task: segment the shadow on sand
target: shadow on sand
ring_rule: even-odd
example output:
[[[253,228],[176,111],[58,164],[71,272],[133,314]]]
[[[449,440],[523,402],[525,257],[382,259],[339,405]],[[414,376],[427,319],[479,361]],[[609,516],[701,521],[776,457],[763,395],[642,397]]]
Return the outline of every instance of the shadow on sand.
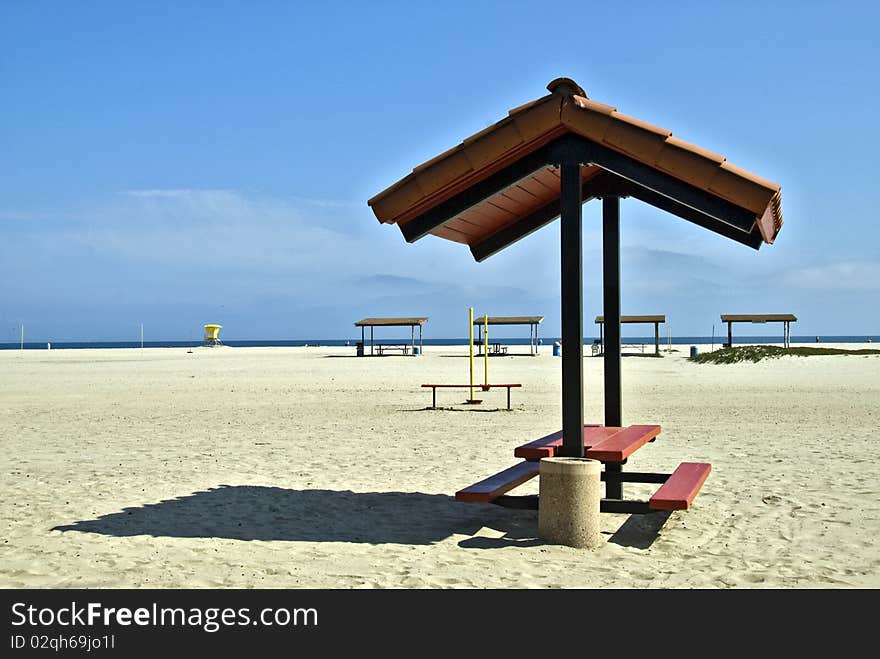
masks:
[[[411,492],[362,492],[323,490],[294,490],[275,487],[222,485],[216,488],[137,507],[128,508],[93,519],[57,526],[52,530],[85,532],[121,537],[143,535],[188,538],[222,538],[242,540],[424,544],[436,543],[456,534],[473,535],[484,526],[505,530],[522,524],[536,526],[527,512],[506,510],[493,506],[470,506],[456,502],[452,496]]]
[[[463,412],[512,412],[519,411],[515,408],[510,409],[497,407],[479,407],[462,402],[460,407],[439,406],[435,408],[430,406],[419,408],[401,409],[395,410],[399,412],[433,412],[440,411]]]
[[[621,527],[614,533],[603,532],[603,535],[608,535],[608,542],[622,546],[640,549],[648,549],[659,536],[660,531],[671,513],[666,511],[660,512],[629,516]],[[532,547],[546,545],[541,539],[537,537],[537,515],[528,524],[511,526],[503,537],[472,537],[458,543],[460,547],[467,548],[494,549],[508,547]]]
[[[537,511],[515,510],[489,505],[463,504],[446,495],[411,492],[362,492],[323,490],[294,490],[275,487],[222,485],[215,488],[151,504],[128,508],[96,518],[54,527],[58,531],[74,531],[120,537],[145,535],[157,537],[202,538],[273,541],[344,542],[376,544],[391,543],[419,545],[435,544],[457,534],[472,536],[458,543],[463,548],[488,549],[513,546],[530,547],[544,544],[537,536]],[[628,520],[608,541],[645,549],[652,543],[665,519],[644,520],[654,515],[644,515],[641,520]],[[502,537],[483,537],[478,534],[485,527]]]
[[[631,515],[610,537],[608,541],[618,545],[640,549],[648,549],[657,538],[663,526],[671,515],[671,511],[658,511],[644,514]]]
[[[518,353],[514,352],[512,353],[491,353],[488,355],[490,359],[498,359],[510,357],[534,357],[538,355],[531,355],[528,353]],[[465,359],[469,359],[469,354],[439,354],[438,356],[444,358]],[[481,354],[474,353],[474,360],[481,360],[485,357]]]

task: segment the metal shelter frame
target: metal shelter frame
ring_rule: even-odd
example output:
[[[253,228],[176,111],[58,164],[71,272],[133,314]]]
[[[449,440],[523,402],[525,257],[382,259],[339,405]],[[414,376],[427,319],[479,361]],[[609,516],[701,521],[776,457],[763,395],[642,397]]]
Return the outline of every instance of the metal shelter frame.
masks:
[[[655,355],[660,356],[659,341],[659,325],[666,322],[665,315],[657,315],[653,316],[620,316],[620,322],[624,324],[654,324]],[[599,315],[595,319],[595,323],[599,324],[600,330],[600,341],[604,354],[604,316]]]
[[[404,318],[366,318],[354,323],[355,326],[360,326],[362,331],[362,345],[365,345],[365,328],[370,327],[370,355],[374,355],[374,328],[378,326],[386,327],[393,326],[411,327],[411,341],[412,355],[416,355],[415,348],[415,334],[414,330],[417,325],[419,329],[419,353],[422,353],[422,325],[428,321],[428,317],[406,317]]]
[[[798,321],[794,314],[722,314],[721,317],[722,322],[726,322],[728,326],[728,339],[727,346],[732,348],[732,324],[735,322],[761,324],[768,322],[779,322],[783,323],[783,343],[785,348],[790,348],[790,323]]]
[[[478,343],[481,352],[483,344],[483,330],[488,321],[488,325],[528,325],[530,329],[529,344],[529,355],[533,356],[538,354],[538,326],[543,320],[544,316],[521,316],[497,317],[489,316],[488,319],[485,315],[475,319],[472,324],[478,328]]]

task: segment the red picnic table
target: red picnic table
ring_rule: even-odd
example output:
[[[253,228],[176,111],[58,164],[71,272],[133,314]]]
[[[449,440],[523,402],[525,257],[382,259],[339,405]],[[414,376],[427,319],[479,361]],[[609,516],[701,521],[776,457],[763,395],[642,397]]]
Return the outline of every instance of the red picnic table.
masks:
[[[601,500],[600,507],[601,512],[644,513],[660,510],[681,510],[688,509],[711,471],[711,464],[683,462],[671,473],[626,472],[621,468],[635,452],[658,437],[661,431],[661,425],[635,425],[619,427],[588,424],[583,427],[584,457],[600,461],[605,466],[601,476],[607,487],[611,482],[617,486],[613,491],[621,491],[620,484],[624,482],[657,483],[662,485],[647,501],[627,500],[622,497],[606,497]],[[454,497],[461,502],[489,503],[515,508],[538,509],[538,496],[511,496],[506,493],[539,474],[539,467],[541,458],[559,456],[564,443],[561,430],[514,448],[514,456],[524,460],[458,492]]]

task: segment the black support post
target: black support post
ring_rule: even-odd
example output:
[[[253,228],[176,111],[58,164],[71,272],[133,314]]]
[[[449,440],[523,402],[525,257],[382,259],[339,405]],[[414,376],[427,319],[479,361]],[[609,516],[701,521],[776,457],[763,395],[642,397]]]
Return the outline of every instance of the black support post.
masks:
[[[732,322],[728,320],[728,347],[732,349]]]
[[[604,367],[605,407],[605,426],[622,427],[621,378],[621,332],[620,309],[620,232],[619,228],[620,198],[615,196],[605,196],[603,200],[603,310],[605,333]],[[611,499],[622,499],[622,481],[611,478],[606,480],[606,498]],[[606,471],[610,473],[622,470],[621,465],[607,462]]]
[[[580,163],[568,161],[561,164],[561,228],[560,232],[561,252],[561,325],[562,353],[561,357],[562,379],[562,424],[563,436],[562,455],[570,457],[583,457],[583,382],[582,247],[582,210],[580,172]]]
[[[620,201],[618,197],[604,197],[603,202],[603,281],[605,342],[604,365],[605,401],[605,426],[622,426],[621,386],[621,334],[620,311],[620,259],[619,214]]]
[[[659,356],[660,352],[659,347],[659,323],[655,321],[654,325],[655,345],[655,356]]]

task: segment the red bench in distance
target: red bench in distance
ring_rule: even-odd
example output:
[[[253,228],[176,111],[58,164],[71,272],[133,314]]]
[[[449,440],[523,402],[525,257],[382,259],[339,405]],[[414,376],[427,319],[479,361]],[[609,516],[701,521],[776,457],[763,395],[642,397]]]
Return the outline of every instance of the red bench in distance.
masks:
[[[511,409],[511,405],[510,392],[511,388],[523,387],[521,383],[514,383],[512,384],[505,384],[473,385],[474,390],[488,391],[494,388],[507,388],[507,410]],[[421,388],[432,388],[432,409],[436,409],[436,388],[463,388],[468,389],[472,386],[468,384],[422,384]]]

